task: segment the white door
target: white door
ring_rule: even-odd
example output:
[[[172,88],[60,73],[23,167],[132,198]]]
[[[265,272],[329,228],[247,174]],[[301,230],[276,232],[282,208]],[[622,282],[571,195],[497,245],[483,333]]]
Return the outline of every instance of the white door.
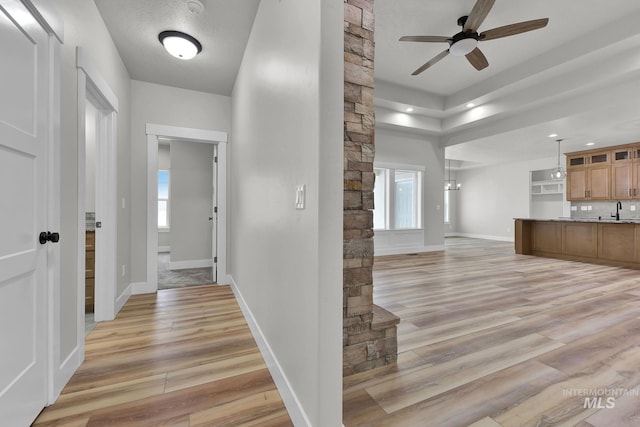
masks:
[[[211,219],[212,217],[212,257],[213,261],[212,274],[213,283],[217,283],[217,156],[218,154],[217,145],[214,145],[213,150],[214,154],[213,163],[213,180],[212,185],[213,191],[212,198],[213,206]]]
[[[2,1],[0,5],[0,126],[0,418],[0,424],[8,426],[25,426],[31,423],[46,403],[47,382],[46,285],[47,254],[46,247],[53,243],[39,244],[39,233],[46,230],[46,207],[45,199],[47,110],[48,100],[48,60],[47,35],[23,5],[18,1]]]

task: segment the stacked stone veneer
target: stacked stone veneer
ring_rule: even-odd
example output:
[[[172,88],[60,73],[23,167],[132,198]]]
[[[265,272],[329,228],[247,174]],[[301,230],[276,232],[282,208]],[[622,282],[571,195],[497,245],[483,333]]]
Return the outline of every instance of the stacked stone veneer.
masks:
[[[373,105],[374,75],[374,25],[373,0],[344,0],[344,85],[344,226],[343,299],[343,374],[347,375],[377,367],[395,361],[397,357],[396,317],[373,304],[373,213],[374,203],[373,190],[375,177],[373,173],[375,125]]]

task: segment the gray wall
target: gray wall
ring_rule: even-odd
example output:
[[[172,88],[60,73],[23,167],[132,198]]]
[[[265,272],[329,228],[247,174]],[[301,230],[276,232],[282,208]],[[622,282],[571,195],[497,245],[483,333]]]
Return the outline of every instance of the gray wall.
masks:
[[[340,426],[342,415],[342,262],[343,72],[343,3],[330,0],[261,1],[233,93],[233,122],[231,143],[230,244],[230,273],[253,315],[309,421],[315,426]],[[306,206],[304,210],[295,210],[296,186],[300,184],[306,184]]]
[[[513,240],[514,236],[513,226],[514,222],[513,218],[528,218],[530,214],[530,171],[552,167],[556,163],[556,159],[550,158],[521,162],[507,163],[457,171],[457,177],[462,186],[462,190],[457,193],[456,226],[455,232],[466,234],[506,240]]]
[[[193,142],[172,141],[170,150],[171,154],[170,207],[171,216],[170,229],[171,262],[198,260],[208,260],[212,258],[212,222],[208,219],[212,212],[213,186],[212,188],[213,145]]]
[[[146,282],[147,205],[147,147],[145,127],[147,123],[221,131],[229,132],[231,125],[231,97],[223,96],[131,80],[131,135],[132,147],[130,160],[132,205],[131,224],[131,257],[132,261],[131,282]]]
[[[426,136],[420,136],[384,129],[376,128],[376,163],[383,162],[423,166],[425,170],[423,177],[423,212],[424,246],[437,246],[444,244],[443,205],[444,201],[443,188],[444,150],[439,147],[436,139],[431,140]]]
[[[129,285],[130,257],[130,183],[130,77],[93,1],[77,0],[61,0],[54,3],[64,22],[65,38],[62,48],[61,75],[61,234],[61,270],[60,321],[61,337],[60,360],[65,360],[78,342],[76,319],[78,290],[77,285],[77,213],[78,209],[77,194],[78,145],[77,134],[77,87],[76,46],[82,46],[117,97],[119,102],[117,141],[117,157],[118,173],[117,196],[119,201],[125,199],[125,208],[118,208],[117,256],[118,272],[125,265],[126,275],[118,274],[116,295],[120,295]]]

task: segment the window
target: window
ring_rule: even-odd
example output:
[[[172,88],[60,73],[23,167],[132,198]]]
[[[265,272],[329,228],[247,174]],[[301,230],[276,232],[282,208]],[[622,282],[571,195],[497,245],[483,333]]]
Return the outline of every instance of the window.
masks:
[[[422,172],[417,170],[386,168],[375,168],[374,203],[374,229],[409,229],[421,227],[422,183]]]
[[[387,185],[387,169],[374,169],[375,176],[374,193],[374,229],[383,229],[387,228],[387,193],[386,189]]]
[[[159,170],[158,173],[158,228],[169,228],[169,170]]]

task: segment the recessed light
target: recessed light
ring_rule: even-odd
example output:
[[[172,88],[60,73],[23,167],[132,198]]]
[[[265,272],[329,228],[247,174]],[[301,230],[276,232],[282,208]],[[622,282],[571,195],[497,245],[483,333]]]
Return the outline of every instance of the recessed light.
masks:
[[[596,144],[594,142],[590,142],[585,144],[587,146],[592,146]]]
[[[554,138],[558,136],[558,134],[552,133],[553,134],[549,134],[548,137],[550,138]]]
[[[412,112],[415,110],[411,107],[407,107],[405,111],[408,113]]]
[[[467,103],[466,106],[467,108],[471,108],[475,107],[475,104],[471,102]]]

